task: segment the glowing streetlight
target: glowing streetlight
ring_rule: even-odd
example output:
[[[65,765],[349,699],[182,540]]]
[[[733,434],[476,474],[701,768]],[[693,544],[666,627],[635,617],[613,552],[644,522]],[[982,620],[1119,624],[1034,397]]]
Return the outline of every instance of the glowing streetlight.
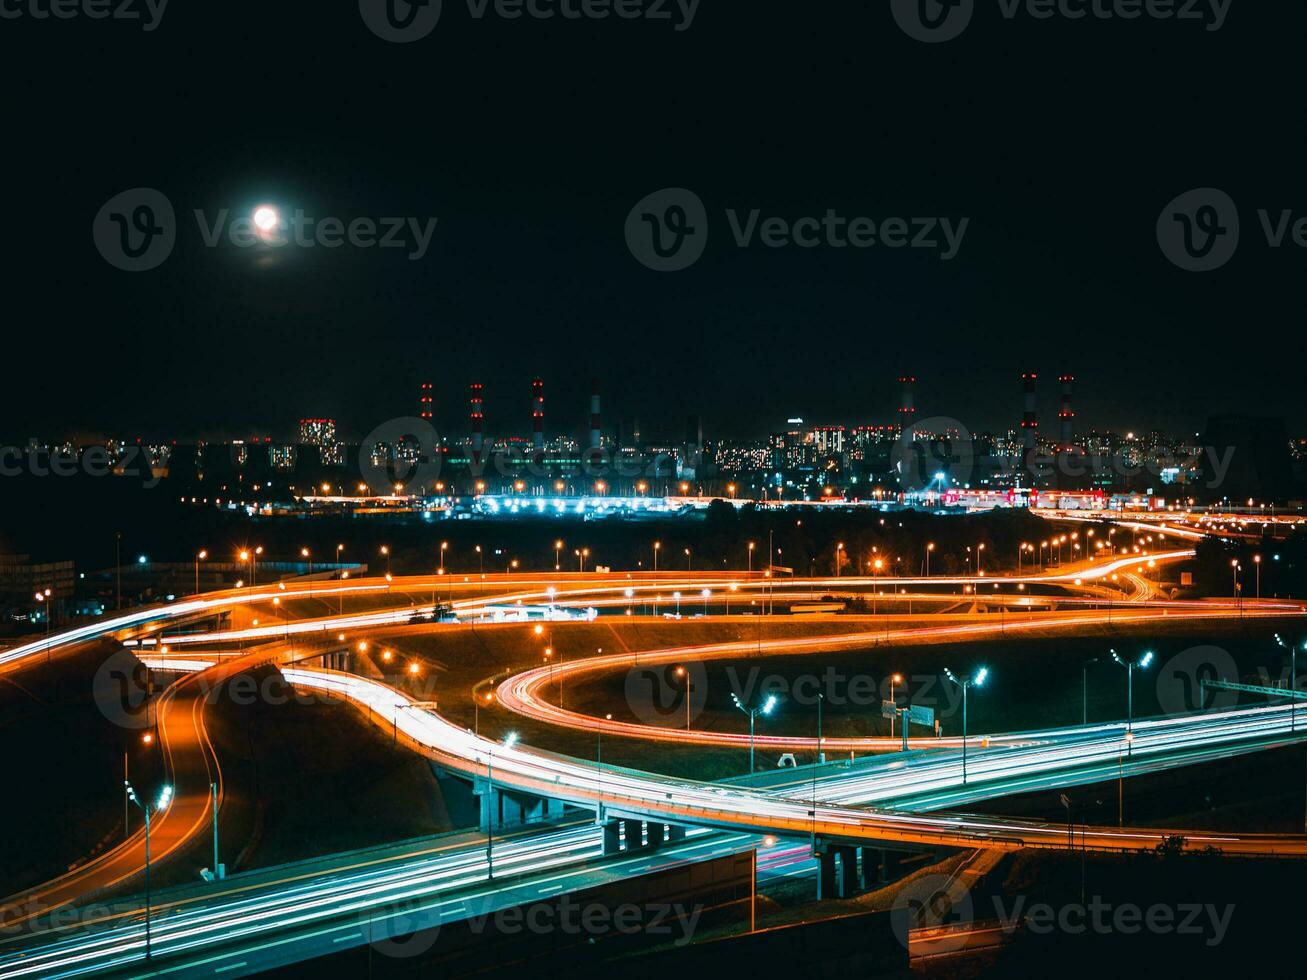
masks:
[[[988,677],[988,667],[980,667],[972,677],[960,679],[949,669],[945,669],[945,677],[961,688],[963,693],[963,751],[962,756],[963,784],[966,785],[967,779],[968,700],[968,691],[971,686],[983,687]]]

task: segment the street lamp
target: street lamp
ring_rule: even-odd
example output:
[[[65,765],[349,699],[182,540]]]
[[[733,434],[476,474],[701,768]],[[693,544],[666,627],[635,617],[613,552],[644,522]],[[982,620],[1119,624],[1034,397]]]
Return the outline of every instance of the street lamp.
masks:
[[[487,853],[488,879],[493,879],[493,832],[495,813],[494,798],[493,769],[494,753],[493,746],[487,750],[488,761],[487,768],[489,811],[487,822]],[[519,739],[516,732],[507,734],[502,744],[504,749],[512,749]]]
[[[165,785],[160,789],[158,797],[152,806],[140,800],[129,780],[124,780],[128,800],[139,807],[144,814],[145,832],[145,959],[152,959],[151,936],[151,925],[150,830],[152,814],[166,810],[173,798],[173,789],[171,785]]]
[[[1274,635],[1277,644],[1289,651],[1291,660],[1289,681],[1290,699],[1291,732],[1296,730],[1296,718],[1297,700],[1296,679],[1297,675],[1296,668],[1296,646],[1285,643],[1278,633]]]
[[[1146,651],[1137,661],[1126,661],[1112,648],[1110,653],[1114,661],[1127,668],[1128,707],[1127,740],[1128,744],[1127,755],[1132,754],[1133,729],[1133,670],[1137,667],[1141,669],[1146,669],[1155,657],[1153,651]]]
[[[313,570],[311,550],[307,547],[302,547],[300,551],[300,556],[308,561],[308,574],[311,579],[313,574]]]
[[[927,544],[925,558],[926,578],[930,577],[930,556],[937,546],[932,542]]]
[[[51,654],[50,639],[51,615],[51,602],[52,591],[49,587],[41,591],[39,591],[34,594],[37,601],[43,604],[44,608],[43,612],[46,623],[46,648],[47,656],[46,661],[48,666]]]
[[[382,545],[380,548],[380,554],[386,558],[387,562],[387,575],[389,576],[391,572],[390,550],[387,545]]]
[[[195,567],[195,593],[199,594],[199,565],[200,561],[206,559],[208,556],[207,550],[202,549],[196,554]]]
[[[690,674],[684,666],[678,666],[675,670],[675,675],[685,680],[686,723],[686,731],[689,732],[691,723],[690,707],[690,703],[692,691],[692,680]]]
[[[661,542],[656,540],[653,544],[653,571],[656,576],[657,571],[658,554],[661,549]]]
[[[843,542],[841,542],[836,544],[835,563],[835,574],[837,578],[840,577],[841,561],[844,548]]]
[[[988,667],[980,667],[971,678],[960,679],[949,669],[945,668],[945,676],[951,681],[962,689],[963,695],[963,752],[962,757],[963,785],[967,784],[967,749],[968,727],[968,691],[971,686],[983,687],[988,677]]]
[[[894,737],[895,716],[897,713],[897,705],[895,691],[897,684],[903,683],[903,678],[901,674],[896,673],[891,675],[890,698],[891,703],[895,706],[895,712],[890,716],[891,725],[890,738]]]
[[[560,539],[554,542],[555,558],[555,570],[556,572],[561,570],[561,551],[564,546],[564,542]]]
[[[755,745],[754,738],[756,717],[760,715],[767,716],[773,711],[778,702],[775,695],[769,695],[761,706],[753,708],[747,707],[733,691],[732,700],[736,707],[747,715],[749,719],[750,743],[750,776],[755,772]]]

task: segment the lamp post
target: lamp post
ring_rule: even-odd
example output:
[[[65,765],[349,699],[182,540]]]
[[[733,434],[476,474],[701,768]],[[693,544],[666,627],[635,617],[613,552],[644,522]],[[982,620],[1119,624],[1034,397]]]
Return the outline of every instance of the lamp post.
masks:
[[[1291,732],[1296,731],[1296,711],[1297,707],[1296,688],[1296,646],[1285,643],[1278,633],[1275,635],[1276,643],[1290,652],[1290,672],[1289,679],[1290,701]]]
[[[945,676],[951,681],[962,689],[963,695],[963,752],[962,757],[963,785],[967,784],[967,750],[968,728],[968,691],[971,686],[982,687],[988,678],[988,667],[980,667],[971,678],[960,679],[949,669],[945,668]]]
[[[200,561],[206,559],[208,556],[207,550],[202,549],[196,554],[195,565],[195,594],[199,594],[199,565]]]
[[[752,572],[752,563],[753,555],[756,545],[754,541],[749,541],[747,548],[747,559],[748,563],[747,568],[750,576]]]
[[[930,555],[935,549],[936,545],[933,543],[928,543],[926,548],[925,561],[926,577],[930,578]]]
[[[493,763],[494,759],[493,748],[487,750],[488,763],[487,768],[488,790],[487,843],[487,853],[488,879],[493,879],[493,832],[495,813],[495,802],[493,776]],[[515,733],[510,733],[504,740],[502,744],[504,749],[510,749],[516,744],[519,736]]]
[[[489,692],[479,696],[474,693],[473,699],[474,707],[474,735],[479,735],[479,714],[480,706],[484,702],[487,706],[494,701],[494,696],[493,692]]]
[[[841,542],[836,544],[835,557],[835,577],[840,578],[842,553],[844,549],[844,544]]]
[[[300,550],[300,556],[306,560],[308,564],[308,574],[311,579],[313,574],[312,551],[307,547],[302,547]]]
[[[758,715],[768,716],[772,712],[778,703],[775,695],[769,695],[761,706],[751,708],[746,706],[733,691],[732,699],[736,707],[747,715],[749,719],[750,745],[750,776],[755,772],[755,723]]]
[[[692,681],[689,673],[684,666],[678,666],[675,670],[675,675],[685,679],[686,728],[689,733],[691,724],[690,705],[692,690]]]
[[[145,913],[144,917],[145,929],[145,959],[152,959],[151,930],[151,880],[150,871],[151,863],[150,850],[151,814],[165,810],[173,798],[173,788],[169,785],[163,785],[153,806],[140,800],[129,780],[124,780],[128,800],[139,807],[144,814],[145,828]]]
[[[50,640],[51,614],[51,601],[52,591],[49,587],[34,594],[37,601],[43,604],[43,612],[46,627],[45,631],[46,641],[46,658],[47,666],[50,662],[51,653]]]
[[[890,698],[891,703],[897,708],[896,696],[895,692],[897,684],[902,683],[903,679],[901,674],[896,673],[891,675]],[[895,716],[896,712],[890,716],[891,726],[890,738],[893,738],[895,730]]]
[[[661,549],[661,541],[655,541],[652,546],[653,556],[653,571],[655,575],[657,574],[658,554]]]
[[[565,543],[560,538],[554,542],[555,558],[555,571],[561,571],[561,551],[563,548]]]
[[[683,550],[687,560],[687,573],[692,572],[692,551],[688,547]]]
[[[1255,596],[1259,601],[1261,597],[1261,587],[1260,583],[1261,575],[1261,567],[1262,559],[1261,555],[1254,555],[1253,559],[1256,573],[1256,587]]]
[[[1111,649],[1110,653],[1113,660],[1127,669],[1128,709],[1127,734],[1127,755],[1132,754],[1133,729],[1133,672],[1135,668],[1146,669],[1154,658],[1153,651],[1148,651],[1135,661],[1127,661],[1120,656],[1115,649]]]

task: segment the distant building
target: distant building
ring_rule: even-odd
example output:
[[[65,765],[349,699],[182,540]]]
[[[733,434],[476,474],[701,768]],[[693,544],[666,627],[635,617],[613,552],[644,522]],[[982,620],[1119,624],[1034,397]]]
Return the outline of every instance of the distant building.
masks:
[[[301,445],[314,445],[322,447],[335,446],[337,441],[336,432],[336,422],[332,419],[320,419],[301,419],[299,425],[299,441]]]

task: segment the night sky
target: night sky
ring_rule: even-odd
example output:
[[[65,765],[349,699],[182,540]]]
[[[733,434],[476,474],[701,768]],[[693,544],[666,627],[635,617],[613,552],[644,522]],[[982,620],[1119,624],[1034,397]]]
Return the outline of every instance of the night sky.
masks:
[[[0,19],[6,113],[5,377],[1,439],[81,433],[170,438],[264,433],[287,438],[302,415],[333,415],[353,437],[415,408],[418,383],[435,381],[440,428],[463,434],[468,381],[485,380],[489,432],[528,433],[531,376],[546,380],[550,434],[583,429],[590,377],[603,379],[606,415],[639,416],[646,434],[680,434],[686,413],[702,413],[708,435],[763,435],[790,414],[816,422],[889,422],[900,372],[919,375],[919,416],[953,415],[973,430],[1013,426],[1020,416],[1020,371],[1040,372],[1042,426],[1054,431],[1058,373],[1077,374],[1080,426],[1197,431],[1212,411],[1284,413],[1293,432],[1307,431],[1301,388],[1303,248],[1268,248],[1255,209],[1307,211],[1300,57],[1307,17],[1298,5],[1234,0],[1220,31],[1195,22],[1002,18],[999,0],[981,0],[964,35],[932,46],[907,37],[885,4],[703,0],[688,31],[667,22],[472,18],[465,0],[448,0],[431,36],[411,44],[385,43],[365,27],[356,2],[172,2],[153,32],[132,21]],[[405,250],[205,247],[192,212],[247,214],[261,202],[318,216],[439,218],[428,255],[409,262]],[[784,216],[947,216],[971,221],[954,260],[921,250],[734,247],[725,209]],[[1164,258],[1154,232],[1162,207],[1189,188],[1224,189],[1238,202],[1244,238],[1229,265],[1212,273],[1184,273]],[[622,231],[635,202],[663,187],[689,187],[705,201],[711,233],[704,258],[684,272],[657,274],[636,262]],[[143,185],[163,191],[178,212],[178,245],[163,265],[143,274],[114,270],[95,249],[91,222],[114,194]]]

